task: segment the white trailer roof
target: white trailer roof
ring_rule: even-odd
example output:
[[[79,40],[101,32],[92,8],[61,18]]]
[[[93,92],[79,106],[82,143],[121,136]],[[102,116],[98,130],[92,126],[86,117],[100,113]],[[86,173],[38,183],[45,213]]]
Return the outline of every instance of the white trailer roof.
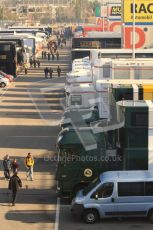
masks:
[[[93,32],[95,31],[90,31],[88,32],[87,33],[87,37],[96,38],[121,38],[121,33],[117,32],[103,32],[99,31]]]
[[[68,93],[95,93],[96,91],[94,85],[91,83],[83,84],[83,83],[81,84],[72,84],[69,86],[65,87],[65,91]]]

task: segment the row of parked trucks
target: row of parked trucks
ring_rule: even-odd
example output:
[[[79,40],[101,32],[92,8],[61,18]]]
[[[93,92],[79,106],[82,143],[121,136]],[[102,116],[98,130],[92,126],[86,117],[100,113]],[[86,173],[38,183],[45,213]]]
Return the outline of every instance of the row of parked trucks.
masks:
[[[136,59],[111,58],[103,58],[99,57],[93,61],[92,58],[86,57],[79,59],[75,59],[72,64],[72,71],[67,74],[65,88],[66,108],[61,120],[61,127],[62,129],[57,138],[58,160],[57,175],[57,192],[60,197],[73,197],[77,191],[86,186],[101,173],[105,171],[120,170],[144,170],[153,169],[153,117],[153,101],[153,69],[152,65],[153,59],[141,57]],[[100,50],[94,51],[92,52],[101,52]]]
[[[45,32],[38,29],[32,29],[32,30],[25,28],[21,28],[20,30],[12,29],[4,30],[0,30],[0,70],[4,71],[5,73],[10,74],[14,76],[17,76],[19,72],[23,69],[24,65],[30,66],[29,61],[31,56],[32,57],[36,58],[35,57],[37,54],[41,49],[43,45],[45,45],[46,40],[45,40],[48,34]]]

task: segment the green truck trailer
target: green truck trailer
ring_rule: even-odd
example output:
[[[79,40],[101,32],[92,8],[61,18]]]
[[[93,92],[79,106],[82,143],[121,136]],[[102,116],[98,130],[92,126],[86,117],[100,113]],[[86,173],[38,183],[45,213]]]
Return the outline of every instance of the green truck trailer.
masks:
[[[143,170],[150,169],[152,166],[151,137],[152,139],[151,126],[151,108],[153,104],[151,101],[121,101],[117,103],[116,118],[113,116],[111,121],[100,121],[92,127],[88,127],[64,128],[59,134],[57,141],[58,154],[57,177],[57,192],[60,197],[72,197],[80,188],[84,187],[88,184],[102,172],[112,170]]]
[[[62,117],[61,122],[61,127],[64,128],[72,126],[74,126],[74,125],[78,127],[79,126],[89,126],[91,122],[94,122],[99,120],[99,115],[98,108],[94,107],[93,108],[85,109],[70,109],[65,111]]]

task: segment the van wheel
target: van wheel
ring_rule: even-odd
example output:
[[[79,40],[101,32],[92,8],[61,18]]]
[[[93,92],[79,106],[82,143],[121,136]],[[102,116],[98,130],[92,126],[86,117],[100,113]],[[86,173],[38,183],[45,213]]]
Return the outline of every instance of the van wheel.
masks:
[[[0,82],[0,87],[4,88],[6,85],[3,81],[1,84]]]
[[[89,210],[85,210],[83,214],[83,220],[88,224],[93,224],[98,221],[99,217],[97,211],[91,209]]]
[[[153,210],[150,210],[148,216],[149,221],[153,223]]]

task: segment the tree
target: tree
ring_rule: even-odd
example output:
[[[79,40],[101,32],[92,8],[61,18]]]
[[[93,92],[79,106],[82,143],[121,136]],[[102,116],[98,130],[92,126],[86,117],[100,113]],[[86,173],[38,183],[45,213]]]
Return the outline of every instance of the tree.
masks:
[[[0,7],[0,20],[17,20],[18,18],[16,14],[17,13],[12,13],[9,9],[2,7]]]
[[[56,10],[56,20],[59,22],[63,22],[64,21],[65,23],[65,15],[64,8],[62,7],[58,7]]]
[[[94,2],[90,2],[93,12],[95,12],[96,7],[99,6],[100,8],[101,5],[99,1],[95,0]]]
[[[100,4],[97,0],[93,2],[92,2],[88,0],[76,0],[72,3],[75,5],[74,9],[75,7],[75,11],[76,21],[85,21],[88,17],[96,15],[95,14],[95,10],[96,6],[100,6]]]
[[[75,3],[75,13],[76,21],[80,22],[79,21],[81,20],[82,14],[82,8],[81,3],[82,5],[82,0],[76,0]]]
[[[45,16],[41,18],[40,21],[41,24],[48,24],[52,23],[52,19],[47,17],[47,15],[45,18]]]
[[[74,8],[68,7],[67,8],[63,7],[58,7],[56,10],[56,18],[57,22],[74,22],[75,20],[75,13]]]
[[[83,22],[87,21],[88,17],[95,16],[95,9],[97,5],[98,7],[99,2],[97,1],[92,2],[88,0],[72,0],[70,6],[65,8],[66,7],[58,7],[56,10],[56,20],[59,22]]]

